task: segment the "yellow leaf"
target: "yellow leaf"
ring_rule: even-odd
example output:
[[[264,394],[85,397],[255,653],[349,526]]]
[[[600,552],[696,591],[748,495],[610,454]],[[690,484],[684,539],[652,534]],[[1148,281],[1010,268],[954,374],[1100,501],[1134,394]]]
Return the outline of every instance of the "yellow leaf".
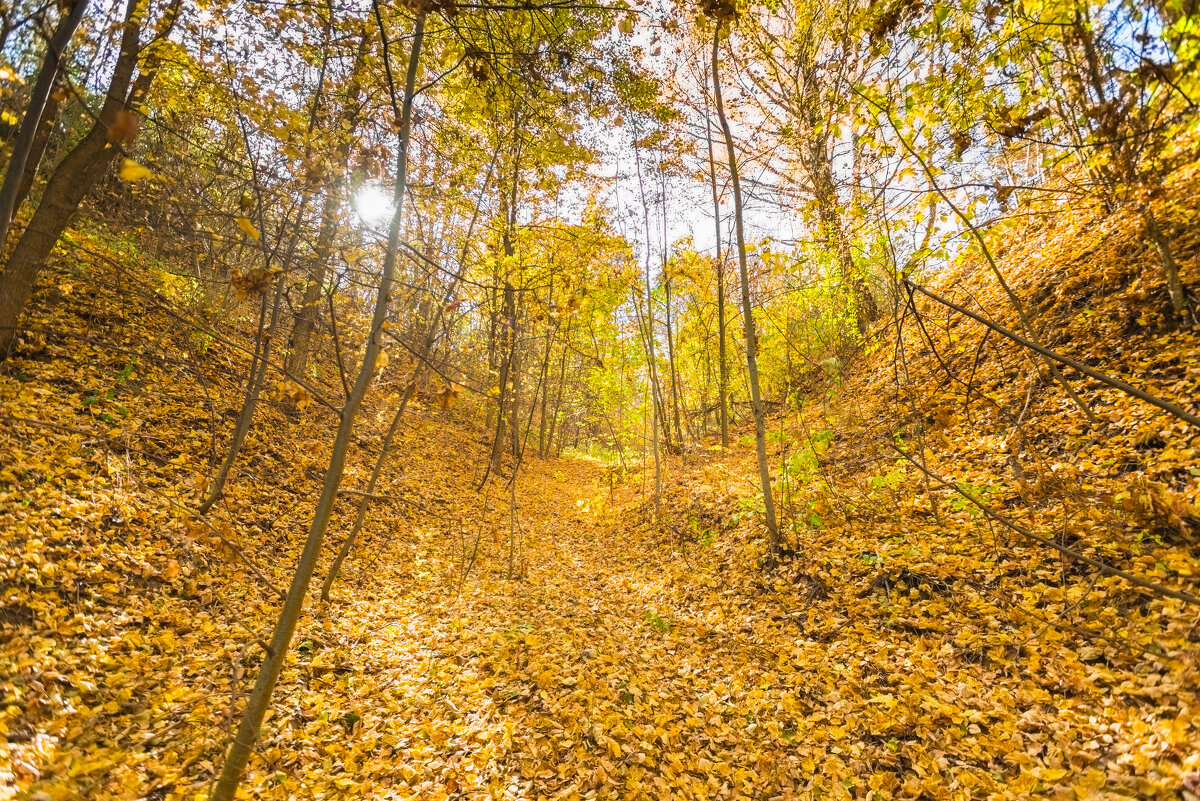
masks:
[[[124,159],[119,175],[121,179],[128,182],[138,182],[152,177],[153,173],[151,170],[129,158]]]
[[[260,234],[258,230],[247,217],[236,217],[235,221],[239,228],[250,238],[256,240],[260,238]]]

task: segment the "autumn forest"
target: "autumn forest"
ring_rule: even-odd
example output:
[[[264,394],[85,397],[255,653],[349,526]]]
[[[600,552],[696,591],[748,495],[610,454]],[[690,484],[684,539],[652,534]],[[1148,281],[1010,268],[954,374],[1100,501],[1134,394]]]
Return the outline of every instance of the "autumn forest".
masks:
[[[310,799],[913,799],[1200,799],[1200,6],[1192,0],[191,0],[0,0],[0,758],[0,801]]]

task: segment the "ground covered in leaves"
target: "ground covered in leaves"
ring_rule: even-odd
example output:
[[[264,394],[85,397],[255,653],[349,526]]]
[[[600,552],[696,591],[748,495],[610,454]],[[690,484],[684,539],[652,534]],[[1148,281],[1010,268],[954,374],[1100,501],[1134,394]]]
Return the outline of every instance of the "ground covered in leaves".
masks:
[[[977,509],[966,496],[1068,547],[1183,591],[1196,592],[1196,431],[1094,385],[1082,385],[1102,423],[1086,425],[1041,372],[1004,344],[945,314],[864,358],[860,371],[800,412],[773,420],[772,456],[789,547],[782,560],[767,558],[749,444],[672,459],[660,510],[654,507],[646,474],[581,458],[526,464],[511,504],[502,483],[474,492],[488,437],[470,404],[448,412],[419,401],[404,426],[364,534],[328,604],[307,609],[246,782],[250,798],[293,798],[1194,798],[1200,791],[1198,611],[1022,539]],[[241,344],[211,337],[204,321],[185,317],[178,282],[105,232],[78,230],[65,242],[37,299],[37,324],[0,376],[0,726],[0,798],[199,798],[208,788],[262,654],[324,470],[332,417],[317,401],[296,412],[279,400],[263,410],[224,500],[204,519],[191,511],[229,432],[248,358]],[[1081,220],[1040,234],[1062,254],[1083,252],[1080,241],[1121,251],[1069,293],[1067,283],[1087,258],[1037,262],[1018,255],[1020,289],[1058,334],[1055,343],[1198,410],[1195,329],[1128,317],[1138,249],[1126,222]],[[406,365],[393,365],[368,404],[344,487],[364,485]],[[358,500],[344,496],[328,547],[346,535]],[[984,279],[967,277],[982,307],[1005,317]],[[1084,316],[1074,297],[1097,297]],[[944,487],[896,451],[912,454]]]

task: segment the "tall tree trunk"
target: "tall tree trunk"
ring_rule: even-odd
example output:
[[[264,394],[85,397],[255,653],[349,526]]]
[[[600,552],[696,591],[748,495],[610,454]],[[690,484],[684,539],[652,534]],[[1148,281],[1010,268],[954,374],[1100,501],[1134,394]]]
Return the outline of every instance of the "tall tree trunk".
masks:
[[[721,221],[720,204],[717,187],[711,125],[708,109],[708,96],[706,91],[704,95],[707,151],[708,157],[710,186],[714,211],[715,241],[715,256],[714,260],[717,289],[718,333],[718,358],[719,414],[722,448],[729,449],[728,388],[728,367],[726,349],[726,334],[724,256],[721,244]]]
[[[197,510],[204,515],[222,495],[229,476],[252,424],[270,366],[270,358],[280,319],[288,274],[294,262],[309,197],[305,193],[298,207],[294,229],[284,260],[284,271],[276,277],[269,324],[264,329],[265,311],[265,294],[260,314],[256,345],[249,372],[247,388],[226,457],[208,488],[206,495]],[[259,225],[265,231],[265,222],[257,168],[252,158],[251,162],[254,186],[259,194],[258,211]],[[264,248],[265,258],[264,269],[269,271],[273,255],[277,248],[268,251]],[[314,100],[312,120],[316,119],[317,104]],[[242,129],[247,138],[247,152],[250,150],[248,134]],[[278,237],[282,238],[283,226]]]
[[[490,474],[498,471],[502,461],[506,433],[506,412],[516,418],[516,409],[508,409],[515,395],[510,388],[510,383],[515,387],[515,364],[517,341],[517,317],[515,291],[506,273],[504,277],[503,302],[503,316],[494,330],[494,335],[497,339],[502,337],[506,340],[499,372],[499,392],[495,430],[488,466],[479,485],[479,490],[484,487]],[[515,255],[513,236],[515,229],[517,197],[520,175],[519,159],[515,155],[512,167],[511,185],[500,187],[499,198],[500,211],[504,221],[502,236],[502,248],[507,261]],[[514,137],[516,133],[516,119],[514,115]]]
[[[671,374],[672,392],[672,411],[677,443],[681,449],[684,443],[681,425],[680,410],[681,383],[679,379],[675,358],[671,308],[670,278],[665,278],[664,282],[665,298],[665,320],[667,337],[669,369]]]
[[[515,456],[520,450],[520,425],[522,390],[521,378],[522,358],[521,345],[514,323],[511,344],[512,351],[510,373],[512,388],[509,414],[508,435],[510,450]],[[512,480],[515,480],[518,460],[514,457]],[[519,311],[514,311],[514,321],[518,319]]]
[[[28,164],[32,161],[36,140],[50,97],[58,78],[62,57],[82,19],[89,0],[70,0],[69,4],[63,7],[55,30],[48,43],[41,67],[33,87],[0,190],[0,248],[6,242],[11,223],[19,205],[19,193]]]
[[[647,304],[645,326],[646,348],[651,385],[651,391],[655,416],[654,433],[654,448],[656,471],[656,492],[655,496],[656,512],[659,507],[661,486],[661,463],[658,450],[660,433],[667,438],[666,448],[670,451],[670,430],[667,424],[665,401],[662,395],[658,375],[654,323],[650,248],[651,236],[649,217],[649,202],[646,195],[640,157],[640,150],[635,141],[634,150],[640,197],[642,204],[646,251],[644,269],[645,297]]]
[[[29,224],[16,244],[0,277],[0,360],[7,357],[17,333],[20,315],[35,287],[38,274],[87,193],[109,168],[119,151],[108,143],[108,133],[118,115],[148,90],[157,67],[157,62],[148,63],[135,83],[133,76],[140,52],[138,20],[145,16],[145,0],[133,0],[127,7],[119,54],[104,102],[94,124],[83,138],[61,161],[48,181],[40,203]],[[164,19],[164,30],[169,31],[178,16],[179,0],[175,0]]]
[[[251,426],[269,368],[270,346],[281,313],[284,276],[278,276],[270,307],[271,312],[269,325],[267,321],[267,296],[262,295],[255,348],[248,373],[246,390],[225,458],[207,489],[205,496],[198,507],[198,512],[203,515],[222,497],[225,486]]]
[[[878,306],[868,286],[859,273],[854,262],[850,242],[843,225],[841,204],[838,198],[830,159],[824,133],[813,135],[810,145],[809,176],[812,184],[820,221],[820,234],[827,248],[834,254],[838,264],[841,284],[853,303],[857,328],[860,334],[867,335],[871,323],[879,317]]]
[[[313,335],[318,321],[332,247],[338,231],[337,215],[343,198],[343,183],[339,181],[328,188],[321,215],[322,222],[312,262],[312,267],[307,278],[300,308],[295,315],[290,336],[287,369],[294,376],[302,377],[307,365]],[[342,166],[344,171],[347,162],[343,159]]]
[[[45,153],[59,120],[62,104],[62,89],[60,81],[52,92],[44,110],[16,195],[14,207],[14,216],[27,198],[34,184]]]
[[[368,49],[369,38],[364,30],[361,38],[349,79],[347,110],[336,123],[342,138],[337,150],[335,178],[327,187],[321,214],[321,225],[299,310],[295,314],[289,340],[287,371],[294,376],[302,377],[306,369],[313,335],[319,320],[321,301],[324,291],[333,244],[338,232],[338,213],[346,194],[346,174],[349,169],[351,142],[359,123],[358,105],[360,97],[358,80]],[[310,131],[316,118],[314,105],[314,114],[310,122]],[[328,23],[324,35],[329,36]]]
[[[540,382],[542,387],[538,401],[540,408],[539,413],[538,436],[538,457],[544,459],[546,455],[546,426],[547,420],[546,416],[548,403],[549,387],[547,380],[549,365],[551,357],[553,341],[553,331],[551,327],[547,326],[544,356],[542,365]],[[553,295],[551,290],[551,301]]]
[[[283,270],[276,280],[270,323],[264,332],[260,315],[259,337],[256,343],[255,358],[252,362],[248,387],[237,421],[233,438],[226,458],[209,488],[208,494],[198,509],[204,514],[222,494],[226,482],[239,453],[254,417],[270,364],[270,357],[278,329],[288,277],[293,269],[311,194],[305,190],[296,211],[295,221],[283,262]],[[308,122],[308,133],[310,137],[315,129],[322,99],[328,58],[322,64]],[[264,212],[257,165],[253,158],[248,133],[243,125],[247,154],[251,156],[251,164],[253,183],[258,199],[258,216],[260,227],[265,230]],[[264,269],[269,270],[272,259],[283,236],[284,227],[281,223],[275,249],[266,252]],[[311,148],[307,146],[302,159],[307,162],[311,156]],[[327,22],[324,41],[328,42],[330,28]]]
[[[486,482],[489,473],[498,471],[502,459],[506,428],[507,414],[511,414],[508,407],[511,394],[509,386],[511,382],[516,344],[516,326],[515,289],[506,278],[504,285],[504,315],[500,325],[501,332],[506,339],[505,354],[500,366],[499,379],[499,394],[494,436],[488,470],[480,484],[481,489]]]
[[[243,772],[256,743],[276,683],[289,649],[338,493],[358,411],[372,380],[375,361],[379,353],[400,242],[401,211],[406,190],[408,154],[414,90],[425,24],[425,12],[417,15],[413,33],[400,124],[393,217],[370,332],[356,382],[343,410],[320,497],[299,562],[241,722],[231,744],[219,778],[211,796],[211,801],[234,801]],[[384,53],[386,59],[387,43],[379,8],[376,4],[375,11],[384,40]]]
[[[724,108],[719,71],[719,40],[722,22],[717,20],[713,37],[711,63],[716,111],[724,135],[733,192],[736,236],[741,284],[741,301],[745,331],[747,369],[756,434],[756,446],[759,470],[764,499],[764,511],[772,552],[776,555],[781,549],[782,543],[776,520],[766,449],[764,412],[762,407],[756,358],[756,335],[749,289],[749,278],[744,233],[743,209],[739,176],[733,136]]]
[[[568,350],[564,341],[561,358],[556,396],[550,419],[546,445],[546,456],[548,457],[553,447],[565,384],[565,372],[568,355]]]
[[[430,323],[425,331],[420,348],[416,351],[417,361],[403,397],[381,445],[380,451],[364,492],[361,496],[355,520],[348,535],[340,547],[321,587],[320,599],[323,604],[329,601],[331,588],[339,573],[365,522],[367,511],[374,494],[376,484],[387,462],[394,437],[408,404],[422,379],[429,363],[440,326],[447,308],[457,291],[465,272],[472,234],[480,212],[482,201],[492,174],[493,162],[488,171],[470,223],[467,229],[456,271],[448,285]]]

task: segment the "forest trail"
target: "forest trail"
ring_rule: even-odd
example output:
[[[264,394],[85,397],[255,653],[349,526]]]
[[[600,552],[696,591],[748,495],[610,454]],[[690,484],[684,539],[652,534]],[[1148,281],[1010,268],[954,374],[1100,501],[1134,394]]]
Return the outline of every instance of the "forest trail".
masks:
[[[349,762],[322,763],[320,779],[349,794],[433,798],[848,798],[892,795],[901,798],[1029,797],[1122,798],[1121,785],[1140,797],[1156,797],[1175,758],[1186,758],[1192,741],[1190,661],[1113,643],[1076,652],[1068,625],[1021,604],[1052,603],[1057,593],[1016,557],[987,565],[962,538],[972,536],[969,516],[944,528],[892,507],[892,518],[818,537],[810,544],[823,569],[790,564],[764,572],[750,555],[762,542],[741,539],[729,507],[747,508],[752,451],[743,446],[728,455],[701,453],[670,466],[659,526],[645,486],[632,481],[610,493],[603,466],[586,458],[533,463],[518,488],[526,565],[518,581],[505,579],[502,532],[491,543],[492,558],[456,593],[412,583],[412,567],[395,558],[338,613],[339,647],[375,687],[359,698],[336,689],[328,704],[363,709],[346,748],[360,753]],[[1124,634],[1146,644],[1168,635],[1132,611]],[[942,553],[943,570],[929,571],[928,552]],[[1139,699],[1151,698],[1166,712],[1153,713]]]
[[[889,801],[1200,801],[1200,102],[1200,2],[745,2],[336,2],[13,0],[0,7],[0,472],[0,801]]]
[[[353,653],[353,669],[373,676],[374,697],[363,697],[353,739],[370,741],[370,732],[409,743],[401,758],[372,766],[374,789],[398,785],[422,798],[485,791],[516,797],[731,796],[779,784],[773,758],[766,756],[754,709],[744,706],[746,686],[771,649],[743,640],[736,630],[743,621],[719,619],[711,629],[677,603],[696,564],[644,525],[651,504],[635,487],[607,488],[603,464],[578,457],[531,465],[521,482],[519,580],[508,581],[500,531],[490,544],[501,557],[468,581],[464,593],[422,592],[410,564],[381,553],[382,570],[370,578],[371,591],[359,592],[335,611],[336,652]],[[379,703],[399,693],[414,717],[396,734],[394,714],[383,714]],[[368,756],[352,761],[367,769]]]
[[[876,391],[848,384],[844,398],[810,406],[793,420],[772,419],[768,452],[803,519],[790,518],[789,558],[767,570],[751,437],[738,436],[727,454],[705,448],[666,458],[661,513],[654,517],[652,462],[620,470],[586,457],[525,461],[516,485],[515,577],[508,578],[510,510],[502,476],[483,495],[474,491],[490,439],[471,412],[414,400],[386,467],[363,533],[324,609],[312,589],[245,781],[260,799],[885,798],[1177,798],[1199,773],[1194,614],[1178,603],[1096,574],[1010,536],[952,496],[932,510],[927,493],[883,451],[861,401]],[[214,413],[237,395],[241,371],[194,367],[195,329],[162,316],[158,296],[116,301],[111,264],[80,252],[49,290],[59,296],[40,325],[80,336],[32,339],[17,369],[0,376],[3,458],[0,464],[0,523],[7,539],[0,637],[6,711],[0,798],[203,799],[222,759],[291,574],[327,446],[319,408],[292,418],[273,410],[252,433],[238,480],[205,520],[192,511],[204,483]],[[1002,459],[964,417],[942,415],[927,453],[1006,505],[1040,490],[989,486],[996,465],[972,469],[970,459]],[[362,488],[396,398],[395,381],[383,383],[365,415],[343,486]],[[1149,576],[1195,575],[1195,556],[1173,543],[1135,563]],[[348,530],[356,504],[341,503],[317,577]],[[205,355],[219,366],[240,353],[219,341]],[[1026,517],[1053,531],[1055,506]],[[86,268],[87,297],[68,291]],[[106,329],[105,349],[89,342]]]

